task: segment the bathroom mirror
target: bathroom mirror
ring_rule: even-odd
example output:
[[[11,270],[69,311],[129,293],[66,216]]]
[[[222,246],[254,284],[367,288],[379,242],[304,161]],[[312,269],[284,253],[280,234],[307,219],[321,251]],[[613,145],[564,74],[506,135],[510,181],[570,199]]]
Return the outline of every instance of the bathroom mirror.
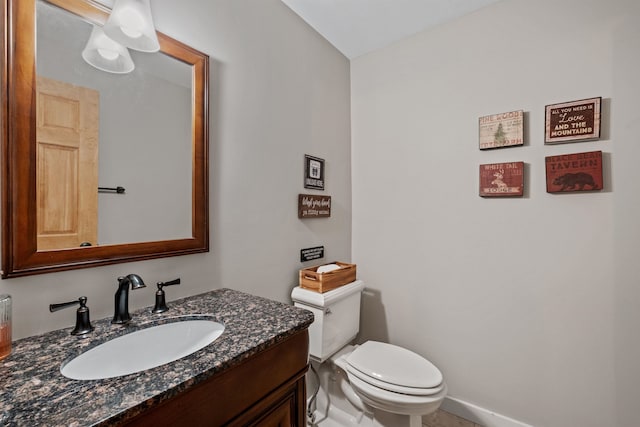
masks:
[[[3,48],[7,62],[2,71],[2,265],[2,278],[208,251],[208,56],[158,32],[161,51],[155,54],[132,52],[136,70],[126,75],[109,74],[83,63],[80,53],[94,24],[103,25],[110,9],[90,0],[3,0]],[[66,167],[74,157],[67,149],[45,158],[49,145],[42,149],[43,123],[49,123],[49,117],[65,120],[78,114],[73,102],[50,102],[50,90],[80,88],[84,92],[95,92],[95,101],[88,103],[98,107],[81,116],[96,116],[97,151],[93,156],[92,179],[78,172],[79,166]],[[69,189],[90,182],[95,192],[92,197],[98,200],[96,209],[78,209],[80,215],[60,215],[58,201],[69,197]],[[81,240],[49,239],[47,216],[59,218],[51,222],[64,232],[88,221],[95,235]],[[43,197],[43,187],[63,177],[73,184],[58,186],[54,196]],[[124,192],[109,191],[99,194],[96,186],[104,189],[122,187]],[[81,197],[73,196],[71,206]]]

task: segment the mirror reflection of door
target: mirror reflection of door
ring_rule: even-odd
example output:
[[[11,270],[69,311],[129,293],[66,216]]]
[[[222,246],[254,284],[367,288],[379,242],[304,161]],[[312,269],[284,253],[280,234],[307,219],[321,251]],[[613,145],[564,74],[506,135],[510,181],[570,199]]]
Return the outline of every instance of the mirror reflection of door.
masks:
[[[36,75],[99,91],[99,130],[98,181],[100,186],[113,188],[119,186],[126,188],[126,194],[98,193],[98,240],[89,240],[93,246],[101,246],[192,238],[193,234],[193,175],[194,89],[193,66],[168,54],[130,51],[136,69],[127,74],[113,74],[96,69],[84,61],[81,54],[93,29],[92,23],[56,5],[65,3],[84,4],[78,0],[68,1],[52,1],[36,0]],[[60,246],[47,247],[51,250],[78,247],[61,242]],[[38,250],[45,251],[45,246],[38,245]]]
[[[94,90],[38,76],[37,85],[37,127],[36,131],[37,147],[36,159],[37,163],[36,183],[37,211],[37,250],[44,250],[79,247],[83,243],[97,244],[98,222],[98,193],[99,93]]]

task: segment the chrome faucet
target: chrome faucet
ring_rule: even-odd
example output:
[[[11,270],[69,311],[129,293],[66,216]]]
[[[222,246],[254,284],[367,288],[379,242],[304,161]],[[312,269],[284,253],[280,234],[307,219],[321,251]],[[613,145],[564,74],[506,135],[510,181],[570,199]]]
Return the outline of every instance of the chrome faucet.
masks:
[[[115,305],[114,316],[111,322],[113,324],[127,324],[131,319],[128,309],[128,303],[129,287],[130,285],[132,290],[146,287],[141,277],[136,274],[130,274],[125,277],[118,277],[118,289],[115,294]]]

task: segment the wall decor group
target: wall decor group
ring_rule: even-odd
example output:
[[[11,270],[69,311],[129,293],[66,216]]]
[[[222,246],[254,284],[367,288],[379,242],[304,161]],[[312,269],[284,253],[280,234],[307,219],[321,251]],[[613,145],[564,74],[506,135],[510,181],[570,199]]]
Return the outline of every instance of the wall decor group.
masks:
[[[595,97],[579,100],[545,105],[545,130],[544,141],[545,145],[599,140],[601,135],[601,125],[602,97]],[[603,178],[602,151],[586,152],[545,156],[546,189],[548,193],[591,192],[603,190]],[[479,149],[484,150],[520,146],[524,145],[524,110],[518,110],[509,112],[484,116],[479,118]],[[479,170],[479,195],[486,198],[497,197],[522,197],[524,193],[524,161],[481,164]]]

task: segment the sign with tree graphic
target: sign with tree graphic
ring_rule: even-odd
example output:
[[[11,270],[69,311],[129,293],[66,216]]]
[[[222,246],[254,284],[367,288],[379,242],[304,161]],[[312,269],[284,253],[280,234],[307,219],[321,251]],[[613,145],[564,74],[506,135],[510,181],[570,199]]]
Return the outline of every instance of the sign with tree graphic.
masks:
[[[522,110],[479,117],[479,147],[481,150],[506,147],[512,146],[523,145],[523,120],[524,114]]]

